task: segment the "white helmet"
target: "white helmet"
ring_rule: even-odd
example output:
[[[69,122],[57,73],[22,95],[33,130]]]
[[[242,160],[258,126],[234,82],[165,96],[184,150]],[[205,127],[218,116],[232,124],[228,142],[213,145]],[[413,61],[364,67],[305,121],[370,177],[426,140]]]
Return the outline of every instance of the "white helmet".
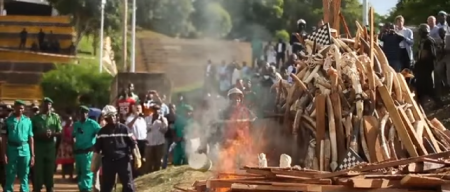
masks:
[[[300,19],[297,21],[297,25],[302,24],[300,23],[305,24],[306,24],[306,21],[304,19]]]
[[[243,96],[243,92],[239,89],[237,88],[233,88],[229,90],[227,96],[229,97],[233,94],[240,94],[238,95]]]
[[[114,106],[110,105],[106,105],[102,110],[102,114],[106,117],[110,116],[114,116],[117,115],[117,110]]]

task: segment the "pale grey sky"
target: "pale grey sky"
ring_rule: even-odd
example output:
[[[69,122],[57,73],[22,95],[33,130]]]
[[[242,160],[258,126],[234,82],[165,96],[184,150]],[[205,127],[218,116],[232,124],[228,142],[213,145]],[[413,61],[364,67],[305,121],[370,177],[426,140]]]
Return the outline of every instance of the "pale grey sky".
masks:
[[[381,15],[386,15],[388,14],[390,9],[396,6],[397,0],[368,0],[370,4],[374,6],[375,12],[376,12]],[[362,2],[362,0],[358,0],[361,2]]]

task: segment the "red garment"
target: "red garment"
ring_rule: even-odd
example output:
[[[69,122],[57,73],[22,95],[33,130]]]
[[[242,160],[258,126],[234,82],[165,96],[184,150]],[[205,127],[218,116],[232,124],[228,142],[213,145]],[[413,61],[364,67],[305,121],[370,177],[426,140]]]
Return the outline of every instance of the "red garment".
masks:
[[[131,106],[135,105],[136,101],[132,98],[125,98],[127,99],[123,99],[119,100],[117,104],[119,113],[123,115],[125,115],[131,112]]]
[[[250,112],[244,105],[240,105],[240,106],[230,108],[228,112],[228,119],[226,120],[231,120],[231,122],[226,123],[225,126],[226,138],[231,139],[235,139],[248,138],[250,135],[250,128],[251,124],[249,121],[243,122],[233,122],[233,120],[248,120],[252,118],[252,116]]]
[[[72,137],[73,125],[72,123],[64,126],[63,128],[60,146],[59,146],[58,150],[56,163],[59,164],[72,164],[75,162],[73,152],[73,139]]]

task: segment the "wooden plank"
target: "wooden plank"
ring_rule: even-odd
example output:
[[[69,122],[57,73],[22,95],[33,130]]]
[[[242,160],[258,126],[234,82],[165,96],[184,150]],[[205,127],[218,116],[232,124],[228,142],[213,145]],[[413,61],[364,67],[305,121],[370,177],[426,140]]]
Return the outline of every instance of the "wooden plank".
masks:
[[[417,120],[419,121],[415,121],[413,124],[416,134],[418,138],[422,138],[423,137],[423,133],[425,128],[426,121],[425,123],[423,120]],[[423,139],[418,140],[423,144]]]
[[[413,127],[413,126],[409,120],[406,113],[402,108],[398,108],[398,111],[402,120],[405,125],[405,128],[409,135],[413,143],[416,148],[419,155],[427,155],[428,153],[426,149],[423,144],[422,139],[417,136]]]
[[[321,150],[321,141],[325,139],[326,119],[326,96],[322,94],[317,94],[315,98],[316,116],[316,157],[320,158],[318,162],[323,162],[324,157],[319,155]],[[324,166],[319,166],[322,167]]]
[[[404,98],[407,103],[412,104],[412,108],[411,109],[415,120],[420,120],[425,121],[425,118],[423,114],[412,95],[412,94],[408,86],[404,77],[401,73],[397,73],[397,79],[400,85],[403,92]],[[437,152],[442,152],[437,142],[437,141],[432,133],[428,124],[425,124],[424,131],[424,136],[429,139],[432,144]]]
[[[392,161],[387,161],[358,168],[359,167],[355,167],[352,171],[359,172],[369,171],[391,167],[396,167],[401,165],[405,165],[411,163],[422,162],[427,158],[435,159],[440,158],[449,158],[450,156],[450,151],[446,151],[446,152],[431,154],[425,156],[415,157],[411,157],[411,158]],[[315,178],[328,178],[335,177],[348,174],[349,170],[341,170],[343,171],[338,171],[330,173],[325,173],[315,176]]]
[[[411,157],[418,157],[419,155],[416,150],[412,141],[401,118],[399,113],[396,108],[394,102],[390,96],[386,87],[385,86],[381,86],[377,88],[377,89],[386,108],[390,115],[392,121],[402,142],[406,148],[406,149],[408,153]]]
[[[375,116],[364,116],[364,127],[366,139],[366,141],[368,148],[370,154],[371,162],[379,162],[384,161],[383,153],[382,152],[380,134],[379,126],[379,122],[376,118]]]
[[[356,189],[340,185],[330,185],[326,186],[310,185],[304,185],[300,184],[291,186],[281,186],[259,185],[232,184],[231,188],[233,192],[238,191],[267,191],[265,192],[272,191],[292,191],[299,192],[297,191],[310,192],[412,192],[408,189],[392,188],[393,189],[388,188],[374,189]],[[432,190],[414,190],[414,192],[435,192]]]
[[[450,181],[441,179],[439,178],[428,177],[419,175],[414,175],[410,174],[406,176],[401,180],[401,184],[408,187],[412,187],[429,188],[436,188],[440,186],[441,185],[450,183]]]
[[[401,187],[400,180],[380,179],[375,179],[357,178],[353,178],[349,180],[350,185],[354,188],[358,188],[363,189],[361,188],[367,189],[371,189],[384,188]]]
[[[339,93],[335,92],[330,95],[330,98],[333,104],[334,116],[335,116],[336,136],[338,153],[338,161],[339,161],[344,158],[345,154],[346,150],[347,152],[346,146],[344,130],[344,128],[342,120],[342,109],[340,97]]]

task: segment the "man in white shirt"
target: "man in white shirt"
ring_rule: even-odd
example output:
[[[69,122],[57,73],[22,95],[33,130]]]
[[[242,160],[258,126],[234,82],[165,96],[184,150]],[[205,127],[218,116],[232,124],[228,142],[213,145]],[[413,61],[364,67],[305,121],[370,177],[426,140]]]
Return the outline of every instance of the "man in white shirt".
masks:
[[[413,60],[413,53],[412,49],[414,42],[413,37],[413,33],[411,29],[404,27],[404,17],[400,15],[395,18],[396,24],[396,32],[400,35],[404,37],[404,40],[399,44],[400,48],[400,57],[402,65],[402,70],[406,68],[410,68],[411,64]]]
[[[437,23],[437,27],[449,26],[448,25],[448,24],[446,20],[447,16],[447,13],[444,11],[440,11],[438,12]]]
[[[277,69],[285,63],[286,51],[286,44],[282,41],[284,40],[280,39],[279,40],[276,46],[277,57],[276,58],[276,67]]]
[[[152,107],[155,112],[152,115],[145,118],[147,127],[147,142],[145,154],[146,162],[144,166],[144,170],[145,174],[161,170],[161,160],[165,153],[165,134],[168,129],[168,122],[166,118],[160,113],[161,108],[158,104],[154,104]]]
[[[436,18],[433,16],[429,16],[427,20],[427,24],[429,25],[430,29],[430,36],[434,39],[436,40],[434,41],[439,41],[440,37],[439,36],[438,31],[440,27],[439,28],[436,24]]]
[[[132,108],[132,113],[126,118],[126,122],[125,123],[129,129],[131,129],[134,136],[137,141],[138,148],[140,153],[141,153],[142,158],[143,156],[144,158],[147,135],[147,124],[142,111],[142,106],[139,104],[135,104]],[[138,170],[133,170],[134,179],[135,178],[139,176],[139,174]]]

